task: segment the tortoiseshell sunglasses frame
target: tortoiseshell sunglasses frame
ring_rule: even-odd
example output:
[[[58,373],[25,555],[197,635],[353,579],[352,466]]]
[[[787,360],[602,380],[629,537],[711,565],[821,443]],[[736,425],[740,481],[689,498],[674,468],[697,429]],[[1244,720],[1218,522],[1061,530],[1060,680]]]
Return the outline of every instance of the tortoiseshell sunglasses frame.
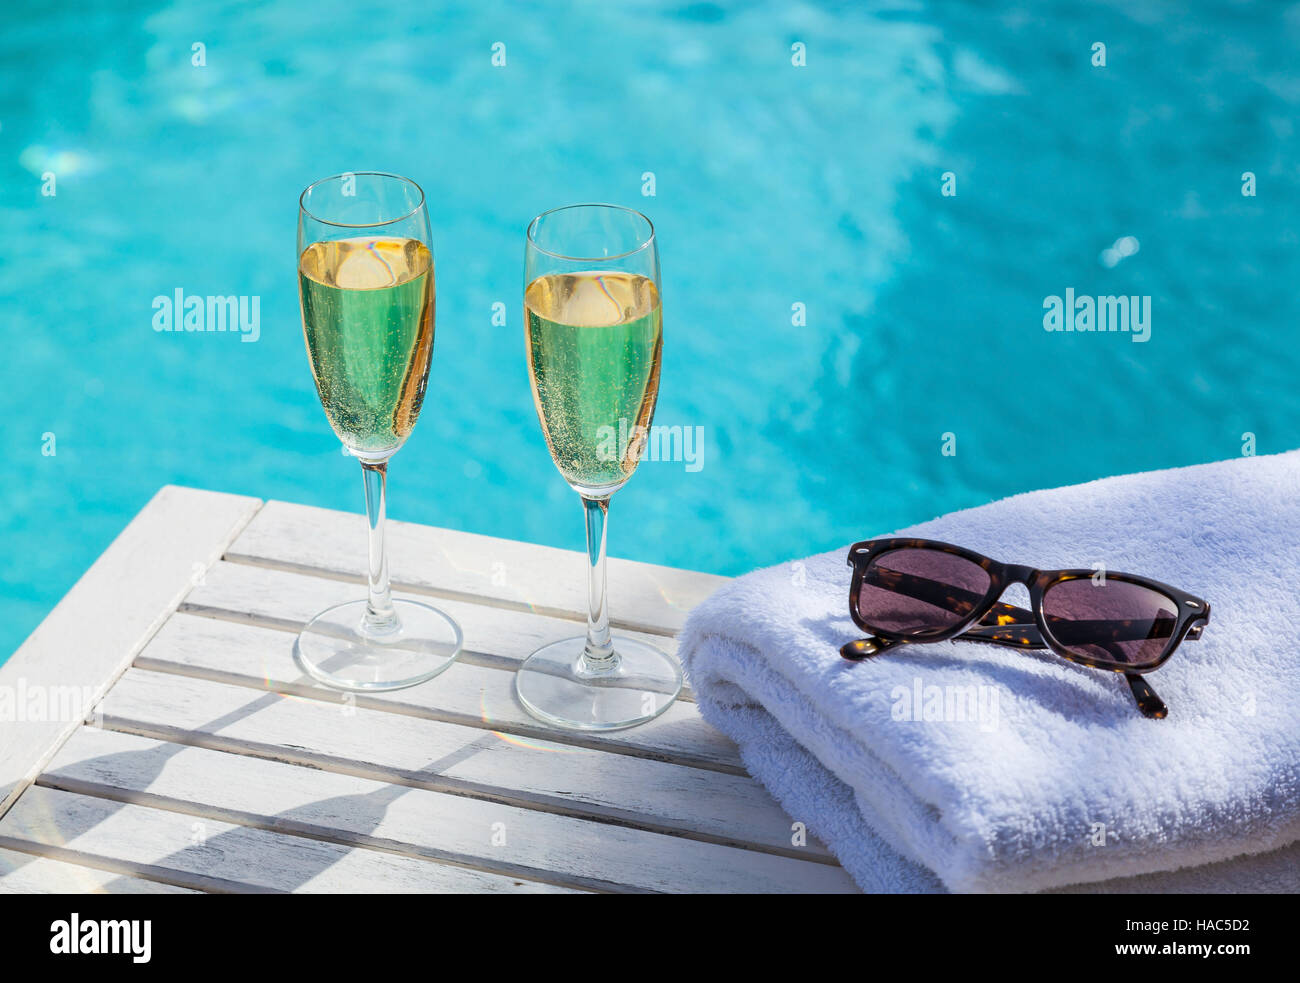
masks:
[[[948,640],[983,642],[1025,650],[1047,649],[1073,663],[1124,674],[1140,711],[1149,718],[1164,718],[1169,710],[1142,676],[1164,665],[1184,639],[1197,640],[1210,618],[1210,605],[1202,599],[1169,585],[1152,579],[1126,573],[1105,571],[1104,579],[1134,584],[1164,595],[1176,604],[1178,615],[1167,645],[1155,660],[1139,664],[1126,665],[1072,653],[1054,638],[1043,613],[1042,600],[1048,588],[1064,581],[1095,578],[1097,571],[1080,569],[1042,570],[1026,566],[1002,563],[965,548],[933,540],[906,538],[889,538],[861,541],[850,547],[846,563],[853,569],[850,591],[850,613],[856,625],[872,637],[844,644],[839,653],[852,662],[874,657],[899,644],[922,644]],[[953,554],[981,567],[991,579],[987,592],[963,619],[949,627],[911,634],[882,630],[870,624],[859,609],[862,582],[871,562],[883,554],[902,549],[918,549]],[[1013,583],[1023,583],[1030,591],[1031,611],[998,600]]]

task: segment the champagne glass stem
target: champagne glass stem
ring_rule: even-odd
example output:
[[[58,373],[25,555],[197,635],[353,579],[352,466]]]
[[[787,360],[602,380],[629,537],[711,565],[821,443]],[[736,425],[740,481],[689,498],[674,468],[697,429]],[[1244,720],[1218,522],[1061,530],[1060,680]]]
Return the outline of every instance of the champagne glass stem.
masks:
[[[386,634],[397,630],[400,626],[391,596],[385,540],[386,493],[386,479],[387,461],[374,463],[362,462],[368,530],[368,600],[363,622],[363,631],[372,634]]]
[[[611,672],[618,668],[619,661],[613,647],[608,621],[606,561],[606,529],[609,497],[591,498],[583,496],[586,524],[589,580],[589,607],[586,643],[579,670],[584,673],[599,674]]]

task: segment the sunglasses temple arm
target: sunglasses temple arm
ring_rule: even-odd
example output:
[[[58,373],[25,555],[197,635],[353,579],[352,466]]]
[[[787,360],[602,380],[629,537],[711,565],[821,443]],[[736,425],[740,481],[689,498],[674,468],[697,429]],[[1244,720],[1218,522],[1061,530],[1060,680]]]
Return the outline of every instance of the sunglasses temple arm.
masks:
[[[1142,675],[1130,672],[1124,674],[1139,710],[1145,717],[1152,719],[1164,719],[1169,712],[1166,705]],[[881,654],[898,643],[872,636],[868,638],[847,642],[840,650],[841,657],[851,661],[860,661]],[[1019,639],[999,639],[991,637],[972,636],[967,634],[956,639],[1005,645],[1018,648],[1032,647],[1043,648],[1042,643],[1026,645]]]
[[[1036,626],[1032,624],[1017,624],[1000,626],[984,625],[976,626],[957,636],[952,640],[988,643],[1020,649],[1042,649],[1047,648]]]
[[[1151,719],[1164,719],[1168,713],[1167,707],[1143,676],[1132,672],[1124,674],[1139,709],[1144,716]]]
[[[1139,710],[1147,719],[1162,719],[1167,716],[1168,710],[1166,705],[1142,675],[1134,672],[1125,672],[1124,676]],[[1122,654],[1117,645],[1109,644],[1105,646],[1117,659],[1122,658]]]
[[[1166,705],[1142,675],[1134,672],[1125,672],[1124,675],[1134,699],[1140,712],[1149,719],[1162,719],[1167,716],[1168,710]],[[1105,646],[1117,658],[1122,658],[1122,652],[1117,645],[1111,644]]]
[[[840,649],[840,655],[847,660],[857,662],[881,654],[894,646],[903,643],[874,636],[847,642]]]

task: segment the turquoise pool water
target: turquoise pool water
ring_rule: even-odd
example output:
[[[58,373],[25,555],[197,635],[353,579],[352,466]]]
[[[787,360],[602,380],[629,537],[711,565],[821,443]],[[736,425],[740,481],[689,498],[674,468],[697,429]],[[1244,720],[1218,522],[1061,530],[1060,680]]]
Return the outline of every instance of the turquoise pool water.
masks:
[[[420,15],[375,2],[9,4],[0,31],[0,319],[10,357],[0,364],[0,412],[7,451],[0,514],[0,658],[23,638],[161,484],[172,482],[359,511],[358,466],[340,454],[312,390],[299,325],[294,273],[296,195],[315,177],[369,167],[409,174],[426,188],[436,235],[438,331],[428,399],[413,437],[391,466],[392,516],[577,548],[583,535],[578,503],[550,464],[531,405],[519,321],[524,227],[532,214],[561,203],[601,199],[642,208],[658,223],[664,272],[665,354],[657,423],[703,428],[703,466],[647,461],[612,507],[611,553],[732,574],[1036,487],[1238,455],[1249,431],[1260,454],[1300,445],[1296,291],[1300,6],[1118,3],[1045,5],[705,3],[443,4]],[[260,336],[154,332],[152,300],[184,293],[260,297]],[[1045,332],[1043,301],[1065,293],[1151,297],[1151,335]],[[1106,44],[1106,67],[1090,64],[1095,41]],[[1244,171],[1256,174],[1256,196],[1241,195]],[[955,174],[956,196],[941,195],[943,173]]]

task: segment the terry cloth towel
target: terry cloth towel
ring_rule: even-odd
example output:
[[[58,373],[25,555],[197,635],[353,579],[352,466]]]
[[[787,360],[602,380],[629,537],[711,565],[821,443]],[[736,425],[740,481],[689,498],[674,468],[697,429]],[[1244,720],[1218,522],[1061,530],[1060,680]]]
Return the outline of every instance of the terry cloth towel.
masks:
[[[1101,890],[1210,889],[1220,875],[1238,891],[1250,873],[1234,880],[1229,858],[1282,851],[1246,865],[1264,883],[1296,890],[1300,833],[1300,450],[1284,454],[1125,476],[1017,496],[936,519],[898,533],[955,543],[1005,562],[1044,568],[1090,568],[1096,564],[1173,584],[1211,603],[1211,620],[1201,639],[1184,642],[1168,663],[1147,678],[1170,708],[1167,719],[1142,717],[1121,675],[1071,664],[1052,655],[955,642],[901,647],[856,664],[839,657],[840,644],[862,636],[848,614],[847,548],[751,573],[726,585],[691,614],[680,638],[680,653],[704,718],[737,742],[745,765],[808,830],[822,839],[865,890],[1035,891],[1215,864],[1175,875],[1099,884]],[[1028,607],[1028,591],[1015,584],[1002,599]]]

